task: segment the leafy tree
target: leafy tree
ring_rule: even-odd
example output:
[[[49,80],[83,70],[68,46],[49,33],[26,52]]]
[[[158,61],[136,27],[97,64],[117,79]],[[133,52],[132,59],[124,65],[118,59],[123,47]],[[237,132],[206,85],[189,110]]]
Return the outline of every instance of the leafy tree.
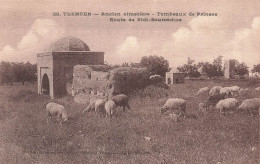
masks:
[[[256,64],[258,65],[254,65],[253,69],[250,71],[253,73],[260,73],[260,64]]]
[[[217,70],[216,66],[208,62],[201,62],[198,64],[201,68],[202,74],[206,74],[208,76],[206,77],[213,78],[215,75],[216,77],[216,70]]]
[[[130,67],[134,67],[139,68],[141,67],[140,63],[135,63],[131,62],[130,65]]]
[[[12,83],[16,80],[15,79],[13,68],[13,63],[7,62],[2,61],[0,64],[0,74],[1,84],[8,83],[12,85],[14,84]]]
[[[33,82],[37,80],[37,68],[36,64],[32,64],[28,62],[26,63],[15,63],[5,62],[1,62],[0,65],[0,74],[1,84],[6,83],[8,83],[12,84],[14,82],[21,82],[24,86],[24,84],[26,81],[31,82]]]
[[[193,62],[195,62],[195,60],[193,60],[188,57],[187,62],[187,64],[185,64],[182,66],[177,67],[177,69],[181,72],[185,72],[187,73],[189,77],[199,77],[201,75],[199,71],[198,70],[199,66]]]
[[[216,73],[215,71],[214,76],[219,77],[224,75],[224,73],[222,67],[222,60],[223,56],[219,56],[215,59],[214,59],[213,64],[215,67],[215,69]]]
[[[248,68],[250,68],[243,62],[239,63],[236,59],[235,64],[235,74],[241,76],[239,77],[243,77],[245,75],[249,74]]]
[[[148,71],[152,74],[157,74],[162,76],[163,77],[164,77],[166,72],[169,71],[169,62],[161,56],[158,56],[154,55],[152,56],[144,56],[142,57],[140,62],[140,66],[148,68]]]
[[[199,67],[201,67],[202,73],[202,74],[206,74],[208,78],[209,77],[210,78],[223,76],[222,61],[222,57],[224,56],[219,56],[215,59],[214,60],[212,64],[208,62],[199,62]]]
[[[129,67],[129,64],[126,62],[125,61],[122,65],[122,67]]]

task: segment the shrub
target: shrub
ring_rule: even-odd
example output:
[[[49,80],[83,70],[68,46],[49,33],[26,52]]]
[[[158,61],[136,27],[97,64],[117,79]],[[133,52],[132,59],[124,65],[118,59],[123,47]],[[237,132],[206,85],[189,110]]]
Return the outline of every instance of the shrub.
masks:
[[[149,85],[150,83],[149,76],[150,78],[149,72],[144,68],[138,68],[124,67],[120,67],[122,68],[118,68],[111,71],[111,76],[110,80],[115,83],[114,86],[114,91],[112,92],[118,92],[128,94],[134,91],[135,90],[142,89]]]

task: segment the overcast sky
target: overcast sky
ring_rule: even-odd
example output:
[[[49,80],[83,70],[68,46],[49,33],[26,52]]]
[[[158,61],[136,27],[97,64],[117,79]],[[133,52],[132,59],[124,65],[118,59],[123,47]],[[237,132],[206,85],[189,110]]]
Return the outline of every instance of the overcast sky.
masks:
[[[43,0],[39,1],[31,0],[0,0],[0,61],[28,61],[35,63],[37,53],[46,51],[53,42],[65,36],[74,36],[80,38],[89,46],[91,51],[105,51],[105,61],[114,64],[120,64],[124,62],[139,62],[142,56],[153,55],[157,55],[162,56],[168,60],[171,67],[176,67],[186,62],[188,56],[197,61],[207,61],[212,62],[217,56],[222,55],[226,59],[233,58],[244,62],[251,67],[255,64],[260,63],[260,0],[254,0],[212,0],[180,1],[169,0],[161,1],[157,0],[141,1],[139,0],[130,2],[125,0],[109,1],[65,0],[53,2],[50,0]],[[62,16],[58,17],[52,16],[54,12],[64,12],[62,11],[75,12],[79,11],[96,13],[105,12],[147,12],[151,13],[162,12],[201,12],[218,13],[217,17],[196,16],[192,17],[180,17],[183,22],[125,22],[115,23],[109,22],[108,17],[95,16],[87,17],[66,17]]]

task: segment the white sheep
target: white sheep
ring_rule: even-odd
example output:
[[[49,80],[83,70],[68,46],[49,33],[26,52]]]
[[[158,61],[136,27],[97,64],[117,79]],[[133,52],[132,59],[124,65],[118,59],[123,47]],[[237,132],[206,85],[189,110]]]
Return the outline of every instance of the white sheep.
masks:
[[[114,111],[116,107],[116,105],[114,101],[110,100],[109,100],[107,101],[106,101],[105,105],[106,117],[111,116],[112,116]]]
[[[161,109],[161,114],[162,114],[168,110],[170,110],[174,112],[177,111],[179,112],[179,117],[182,113],[183,114],[185,118],[186,114],[186,101],[182,99],[178,98],[172,98],[168,99]]]
[[[85,110],[83,110],[83,113],[88,112],[94,110],[95,110],[95,102],[93,99],[89,104]]]
[[[127,109],[130,110],[129,101],[128,95],[127,97],[125,94],[120,94],[118,95],[117,95],[111,98],[111,100],[115,102],[117,108],[117,106],[122,106],[124,111],[125,111],[125,107],[129,108]]]
[[[103,112],[104,111],[104,107],[106,102],[106,99],[98,99],[97,101],[96,99],[95,106],[95,111],[98,112]]]
[[[225,112],[227,110],[233,110],[238,106],[238,102],[237,99],[233,98],[226,98],[228,99],[220,100],[216,105],[216,109],[218,109],[220,113],[221,114]]]
[[[203,87],[205,88],[200,88],[196,95],[199,95],[203,93],[208,93],[209,89],[208,87]]]
[[[57,119],[60,123],[61,125],[61,123],[66,121],[68,120],[68,116],[66,111],[64,107],[64,106],[61,105],[56,103],[51,102],[46,105],[47,119],[47,123],[49,122],[49,118],[54,117],[52,116],[57,116]]]
[[[231,91],[229,87],[222,87],[224,88],[220,88],[219,93],[225,95],[225,98],[227,98],[231,96],[232,95]]]
[[[225,87],[228,88],[230,90],[232,95],[234,95],[234,93],[239,93],[240,91],[240,87],[238,86],[233,86],[231,87]]]
[[[209,92],[209,96],[213,96],[219,94],[220,90],[222,87],[223,86],[214,86]]]
[[[260,87],[256,87],[258,88],[255,88],[255,91],[260,91]]]
[[[255,110],[259,110],[260,106],[260,98],[255,98],[251,99],[248,99],[244,100],[240,106],[239,105],[239,109],[248,110],[250,113],[252,117],[253,115],[252,111]]]

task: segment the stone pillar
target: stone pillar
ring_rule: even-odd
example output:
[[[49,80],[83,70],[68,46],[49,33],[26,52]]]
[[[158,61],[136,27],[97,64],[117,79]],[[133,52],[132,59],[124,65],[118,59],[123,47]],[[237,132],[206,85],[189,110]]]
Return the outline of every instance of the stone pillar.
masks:
[[[235,77],[235,60],[233,59],[229,59],[231,60],[226,60],[224,63],[224,77],[227,79],[234,79]]]

